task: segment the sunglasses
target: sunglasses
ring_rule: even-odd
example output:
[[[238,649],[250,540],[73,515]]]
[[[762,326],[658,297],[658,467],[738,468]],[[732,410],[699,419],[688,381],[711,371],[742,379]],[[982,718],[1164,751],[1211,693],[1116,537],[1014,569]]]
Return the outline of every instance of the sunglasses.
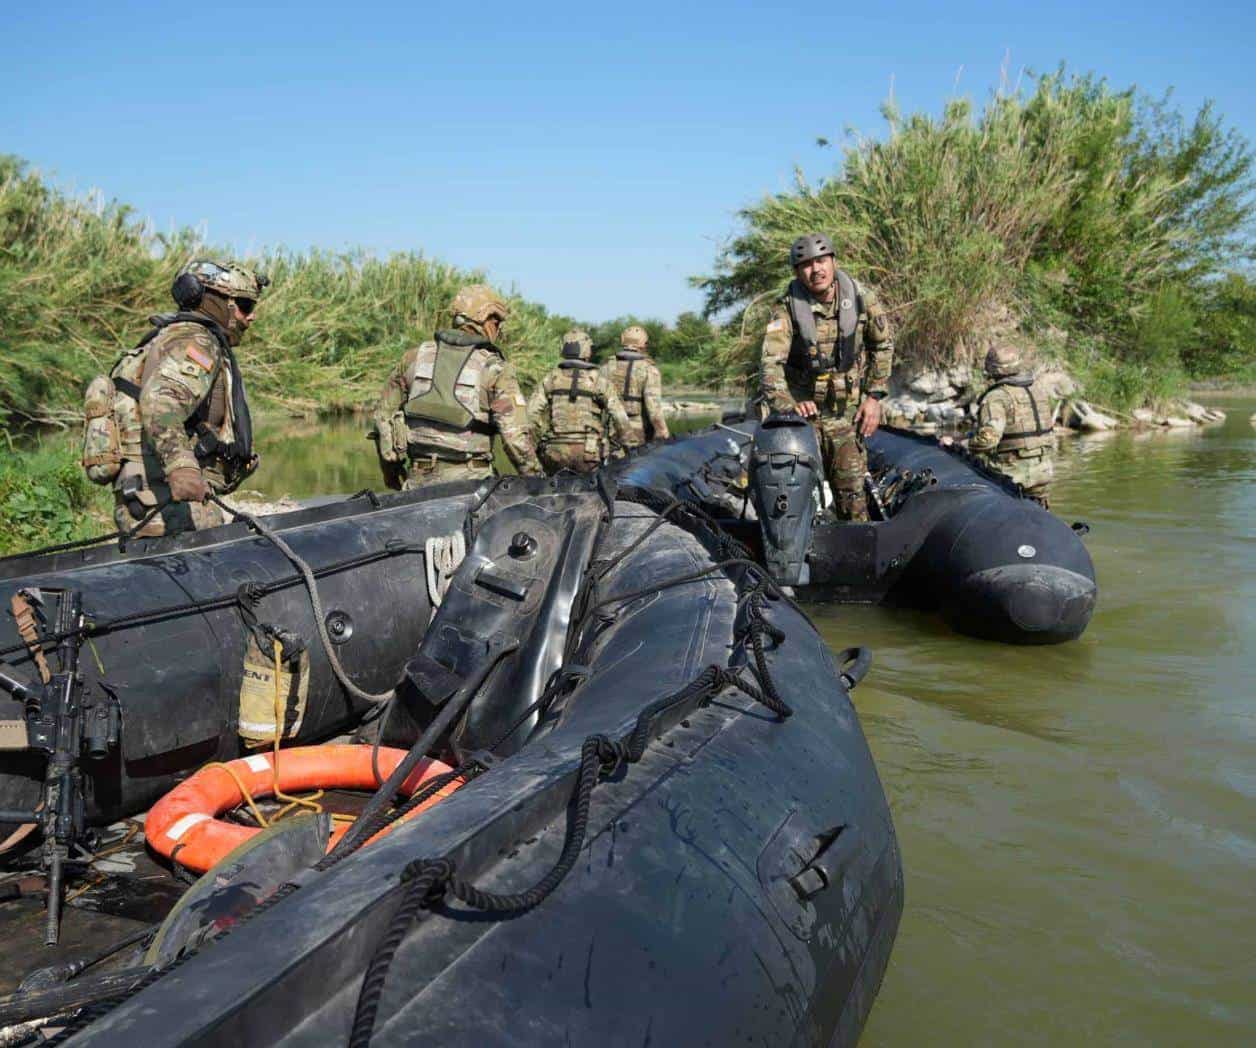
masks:
[[[256,299],[237,297],[233,299],[242,315],[247,316],[251,315],[254,311],[256,307]]]

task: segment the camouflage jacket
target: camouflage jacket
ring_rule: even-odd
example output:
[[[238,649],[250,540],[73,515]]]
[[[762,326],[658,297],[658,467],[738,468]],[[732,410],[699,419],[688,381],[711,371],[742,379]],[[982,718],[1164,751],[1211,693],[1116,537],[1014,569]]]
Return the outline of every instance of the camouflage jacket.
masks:
[[[406,351],[385,382],[373,413],[382,458],[394,462],[425,453],[470,459],[491,460],[493,433],[499,435],[508,458],[519,472],[526,475],[543,475],[528,429],[526,407],[514,367],[493,348],[484,346],[472,349],[456,378],[453,395],[472,419],[464,429],[424,419],[406,418],[403,410],[408,402],[432,390],[437,356],[437,341],[428,341]]]
[[[616,447],[623,446],[630,428],[629,418],[615,390],[596,366],[574,361],[564,361],[548,373],[537,386],[528,404],[528,413],[533,435],[539,444],[593,442],[589,450],[605,457],[608,441]]]
[[[200,412],[204,421],[224,444],[234,439],[231,411],[230,369],[225,363],[219,342],[204,326],[189,322],[178,322],[164,328],[140,353],[124,358],[116,373],[140,385],[139,420],[145,457],[150,474],[155,463],[163,477],[175,469],[189,467],[206,469],[212,484],[220,484],[228,465],[215,457],[199,458],[196,453],[197,438],[189,429],[193,416]],[[133,426],[123,419],[122,439],[125,456]],[[127,370],[139,372],[133,375],[122,374]]]
[[[661,376],[658,368],[648,355],[622,349],[614,359],[603,365],[603,371],[622,402],[629,419],[630,427],[627,445],[633,447],[643,444],[650,439],[667,439],[670,435],[664,416],[661,393]]]
[[[979,400],[977,429],[967,442],[969,450],[977,454],[990,457],[1035,457],[1054,447],[1053,428],[1053,411],[1046,389],[1027,375],[995,383]]]
[[[773,412],[794,412],[799,402],[810,400],[816,403],[822,416],[853,416],[863,394],[887,394],[893,361],[893,336],[888,318],[873,289],[856,284],[859,312],[854,338],[855,354],[853,366],[846,372],[832,370],[817,374],[794,366],[790,359],[795,340],[794,324],[787,295],[773,307],[761,349],[759,373],[759,399]],[[817,347],[823,353],[832,354],[837,343],[839,302],[836,295],[831,305],[810,299],[817,330]]]

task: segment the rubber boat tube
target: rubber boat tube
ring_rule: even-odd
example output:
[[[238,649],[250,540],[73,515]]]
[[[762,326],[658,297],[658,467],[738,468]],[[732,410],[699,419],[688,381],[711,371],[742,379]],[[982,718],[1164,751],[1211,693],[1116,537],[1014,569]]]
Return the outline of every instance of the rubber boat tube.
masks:
[[[1008,643],[1047,644],[1078,638],[1088,624],[1098,595],[1093,566],[1079,532],[1020,493],[1017,487],[929,439],[881,427],[868,441],[870,471],[888,480],[910,474],[930,482],[907,495],[889,520],[844,525],[822,517],[814,524],[808,557],[809,585],[797,587],[805,599],[902,604],[936,610],[959,632]],[[695,504],[715,516],[726,529],[763,557],[764,542],[745,478],[759,425],[745,421],[722,424],[630,457],[618,469],[618,482],[650,488]]]
[[[402,936],[379,998],[373,1045],[614,1044],[855,1044],[884,972],[903,906],[902,870],[889,809],[843,679],[826,645],[802,613],[783,601],[768,601],[761,613],[780,639],[766,641],[766,666],[793,714],[783,721],[736,687],[723,687],[708,705],[670,707],[653,722],[643,757],[607,776],[592,794],[584,846],[575,867],[543,903],[509,918],[448,902],[433,907]],[[407,891],[400,874],[415,858],[448,856],[461,876],[486,891],[520,891],[550,871],[568,833],[571,799],[583,745],[593,732],[623,739],[647,706],[684,688],[710,666],[745,666],[751,607],[743,568],[710,569],[727,552],[700,531],[661,522],[651,509],[620,499],[602,520],[593,559],[564,644],[570,687],[516,751],[498,760],[441,803],[328,869],[296,875],[292,893],[193,954],[71,1038],[74,1045],[324,1045],[346,1042],[366,968]],[[559,517],[566,503],[549,503],[544,481],[521,484],[530,503]],[[502,575],[479,547],[469,551],[460,573]],[[461,628],[470,637],[489,627],[463,614]],[[859,678],[867,659],[852,657],[851,680]],[[500,621],[501,604],[489,609],[485,623]]]

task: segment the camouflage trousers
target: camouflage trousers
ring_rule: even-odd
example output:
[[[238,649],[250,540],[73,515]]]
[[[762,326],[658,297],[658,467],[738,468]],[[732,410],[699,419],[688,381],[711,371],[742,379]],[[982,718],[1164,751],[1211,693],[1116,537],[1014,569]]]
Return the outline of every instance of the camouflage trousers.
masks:
[[[835,514],[840,521],[865,522],[869,520],[864,482],[864,478],[868,468],[866,446],[854,427],[853,420],[845,415],[828,415],[811,420],[820,444],[825,478],[828,482],[833,496]]]
[[[987,459],[989,465],[1022,487],[1025,496],[1034,500],[1044,507],[1048,508],[1048,492],[1054,476],[1053,455],[1040,449],[1030,453],[1014,451],[992,454]]]
[[[626,450],[642,446],[648,442],[645,426],[645,419],[641,416],[629,415],[629,429],[622,437],[622,445]]]
[[[224,514],[218,506],[211,503],[172,503],[167,505],[135,534],[141,537],[155,537],[215,527],[225,523]],[[135,498],[125,498],[115,490],[114,522],[119,530],[132,531],[157,503],[138,502]],[[156,484],[152,493],[159,500],[169,498],[169,490],[163,484]]]
[[[467,462],[457,462],[435,459],[429,456],[410,460],[402,487],[402,491],[410,491],[429,484],[462,480],[481,480],[492,476],[493,470],[491,460],[474,460]]]
[[[543,444],[538,447],[538,456],[547,474],[553,474],[565,469],[579,473],[591,473],[601,465],[600,457],[586,450],[585,442],[579,443],[556,443]]]

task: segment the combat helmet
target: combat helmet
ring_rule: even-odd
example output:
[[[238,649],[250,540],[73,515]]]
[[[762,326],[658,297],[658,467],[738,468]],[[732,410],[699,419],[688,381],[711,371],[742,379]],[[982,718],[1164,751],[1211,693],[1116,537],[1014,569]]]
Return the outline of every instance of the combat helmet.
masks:
[[[647,348],[649,340],[648,332],[642,326],[633,324],[626,328],[621,334],[620,341],[624,348],[641,352]]]
[[[821,233],[811,233],[799,237],[794,241],[790,249],[790,264],[792,268],[810,260],[826,256],[834,256],[835,252],[829,237]]]
[[[191,261],[181,269],[172,286],[172,296],[181,310],[195,310],[201,307],[206,291],[213,292],[227,299],[234,299],[241,303],[243,313],[251,313],[254,305],[270,282],[268,277],[234,261],[221,262],[201,259]]]
[[[484,324],[490,319],[496,317],[500,322],[508,318],[509,311],[505,301],[494,289],[484,284],[473,284],[461,288],[454,297],[451,307],[455,327],[471,327],[484,335]]]
[[[987,377],[994,379],[1008,378],[1022,371],[1025,365],[1025,361],[1021,349],[1012,343],[997,343],[990,348],[985,357],[984,364],[984,370]]]
[[[562,357],[568,360],[575,360],[590,361],[592,356],[592,339],[586,330],[576,328],[569,331],[563,336]]]

